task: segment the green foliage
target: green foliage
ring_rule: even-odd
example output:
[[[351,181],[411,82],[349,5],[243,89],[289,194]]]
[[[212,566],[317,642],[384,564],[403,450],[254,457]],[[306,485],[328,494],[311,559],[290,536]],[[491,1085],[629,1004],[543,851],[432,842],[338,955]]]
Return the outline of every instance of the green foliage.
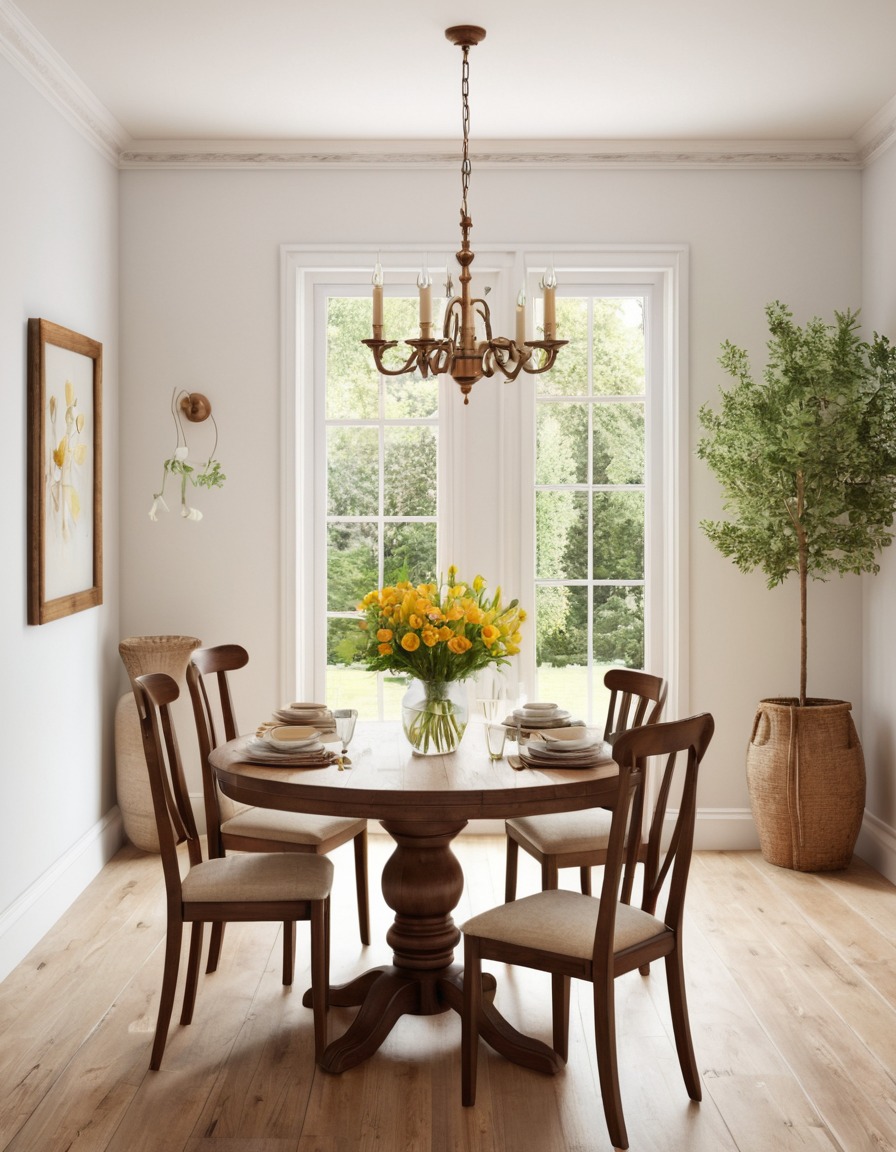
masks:
[[[857,312],[835,313],[834,325],[814,317],[803,329],[793,323],[791,311],[778,301],[765,307],[769,328],[768,359],[761,383],[753,379],[746,351],[725,341],[719,363],[737,383],[723,395],[719,413],[704,405],[698,415],[707,435],[698,443],[697,452],[719,479],[730,519],[700,523],[711,542],[745,572],[760,568],[773,588],[793,572],[798,572],[804,606],[806,578],[823,579],[831,573],[877,572],[877,552],[891,542],[896,493],[896,353],[887,339],[875,333],[872,344],[861,340]],[[803,683],[805,679],[805,611],[802,626]]]

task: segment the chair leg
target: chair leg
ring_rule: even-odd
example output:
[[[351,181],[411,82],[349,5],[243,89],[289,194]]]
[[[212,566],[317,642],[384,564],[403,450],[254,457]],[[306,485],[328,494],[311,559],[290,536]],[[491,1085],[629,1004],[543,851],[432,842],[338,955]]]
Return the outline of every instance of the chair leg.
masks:
[[[568,1058],[569,1011],[570,1001],[570,977],[553,972],[551,976],[552,986],[552,1002],[553,1046],[554,1050],[565,1062]]]
[[[155,1034],[150,1063],[150,1070],[159,1070],[166,1044],[169,1025],[173,1007],[183,933],[183,922],[179,920],[173,922],[169,921],[167,929],[163,977]]]
[[[464,964],[461,1055],[462,1106],[471,1106],[475,1103],[478,1061],[479,1031],[479,1019],[482,990],[481,959],[480,945],[477,938],[464,936]]]
[[[207,974],[216,971],[219,962],[226,921],[214,921],[211,926],[206,972]]]
[[[191,1024],[196,999],[204,928],[204,923],[196,921],[192,925],[187,974],[180,1022],[182,1026]]]
[[[611,1141],[615,1149],[627,1149],[629,1145],[624,1120],[618,1076],[615,1019],[615,990],[612,975],[608,974],[604,979],[596,978],[593,987],[596,1052],[603,1107]]]
[[[685,987],[683,961],[677,945],[675,950],[667,955],[665,961],[672,1022],[679,1062],[689,1097],[697,1102],[702,1099],[702,1086],[696,1063],[691,1037]]]
[[[505,904],[514,901],[516,896],[519,848],[519,844],[508,835],[506,839],[505,893]]]
[[[584,866],[580,868],[580,882],[581,892],[586,895],[592,895],[592,882],[591,867]]]
[[[329,898],[312,902],[310,921],[311,965],[311,994],[313,1018],[315,1061],[321,1059],[327,1043],[327,1015],[329,995],[328,987],[329,975],[328,939],[329,933],[328,917],[329,909]]]
[[[369,901],[368,890],[368,835],[366,827],[353,841],[354,849],[355,874],[360,937],[362,944],[370,945]]]
[[[296,926],[294,921],[284,921],[283,926],[283,973],[282,982],[284,986],[291,986],[293,982],[295,959]]]
[[[542,861],[542,891],[556,890],[559,885],[559,871],[556,858],[551,856],[546,856]]]

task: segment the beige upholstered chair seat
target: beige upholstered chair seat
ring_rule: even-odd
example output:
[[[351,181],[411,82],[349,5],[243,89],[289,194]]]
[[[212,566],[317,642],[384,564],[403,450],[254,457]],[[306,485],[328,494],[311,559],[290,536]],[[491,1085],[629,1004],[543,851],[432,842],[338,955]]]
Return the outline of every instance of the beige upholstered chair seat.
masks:
[[[492,909],[470,919],[461,927],[465,936],[477,936],[514,945],[587,960],[592,957],[600,902],[597,898],[566,890],[557,890],[535,894]],[[614,937],[614,951],[619,952],[669,932],[662,921],[636,907],[620,904],[617,909]]]
[[[333,862],[322,856],[288,853],[242,854],[207,860],[193,866],[182,881],[182,896],[185,903],[249,901],[257,902],[293,900],[324,900],[329,893],[333,876]]]
[[[541,815],[534,817],[524,817],[507,820],[505,825],[516,832],[539,851],[546,854],[579,853],[606,849],[613,815],[603,808],[582,811]]]
[[[274,840],[307,845],[320,845],[335,836],[344,836],[348,839],[364,831],[367,821],[333,816],[322,816],[299,813],[288,813],[270,809],[248,808],[222,823],[220,827],[222,834],[245,837],[261,840]]]

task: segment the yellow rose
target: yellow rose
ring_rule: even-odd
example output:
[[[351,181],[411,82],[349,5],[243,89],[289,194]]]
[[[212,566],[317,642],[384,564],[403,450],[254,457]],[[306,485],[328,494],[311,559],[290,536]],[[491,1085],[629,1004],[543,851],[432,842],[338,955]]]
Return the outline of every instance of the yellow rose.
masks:
[[[444,624],[438,631],[438,639],[443,642],[448,641],[452,638],[454,634],[451,628]]]
[[[378,654],[381,656],[393,655],[393,648],[391,644],[385,643],[380,643],[378,646]]]
[[[418,630],[423,627],[424,621],[420,616],[415,613],[410,615],[408,622],[411,628]]]
[[[422,639],[424,644],[428,647],[432,647],[439,641],[439,635],[437,630],[427,625],[422,632]]]
[[[464,636],[458,635],[449,640],[447,645],[450,651],[456,654],[460,655],[469,650],[472,646],[472,642]]]
[[[386,628],[380,628],[377,632],[377,640],[381,643],[386,643],[392,640],[393,636],[393,630]]]
[[[481,636],[484,644],[489,647],[497,640],[500,634],[499,630],[492,625],[487,625],[482,628]]]
[[[402,647],[405,651],[412,652],[418,649],[420,644],[420,638],[415,632],[408,632],[402,637],[400,642]]]
[[[482,622],[483,614],[477,606],[473,605],[469,605],[466,609],[465,614],[465,618],[468,623],[474,624],[479,624]]]
[[[461,605],[453,604],[445,614],[445,618],[449,621],[456,621],[464,617],[464,611]]]

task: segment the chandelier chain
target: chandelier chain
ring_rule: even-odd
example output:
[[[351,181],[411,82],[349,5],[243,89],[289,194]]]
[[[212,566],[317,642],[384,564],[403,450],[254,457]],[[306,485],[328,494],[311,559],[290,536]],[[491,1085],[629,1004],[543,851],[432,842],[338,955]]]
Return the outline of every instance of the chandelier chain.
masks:
[[[469,46],[463,45],[462,80],[462,113],[463,135],[463,147],[461,171],[462,177],[462,216],[468,216],[468,196],[471,168],[469,153],[470,112],[469,107]]]

